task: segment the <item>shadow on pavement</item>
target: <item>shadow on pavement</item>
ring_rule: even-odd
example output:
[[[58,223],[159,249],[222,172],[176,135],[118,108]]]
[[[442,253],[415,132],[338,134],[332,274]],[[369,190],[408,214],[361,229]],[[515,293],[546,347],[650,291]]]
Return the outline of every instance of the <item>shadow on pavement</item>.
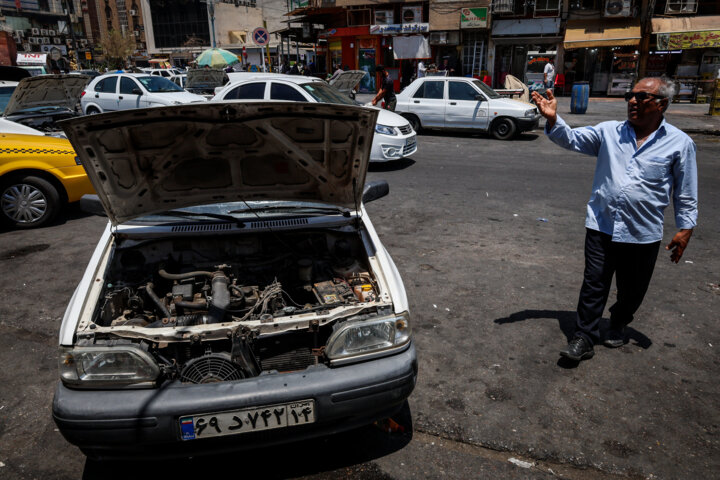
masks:
[[[512,323],[534,319],[556,319],[562,332],[566,337],[567,341],[571,340],[575,331],[576,317],[576,311],[540,310],[524,310],[520,312],[514,313],[507,317],[494,320],[495,323],[502,324]]]
[[[405,169],[417,163],[413,159],[404,157],[400,159],[384,162],[373,162],[369,164],[368,170],[371,172],[379,172],[396,171]]]
[[[215,476],[222,472],[229,473],[228,477],[273,479],[296,478],[312,475],[314,479],[347,478],[351,479],[390,480],[389,476],[383,473],[374,465],[366,463],[404,448],[412,440],[412,420],[408,403],[406,402],[401,411],[392,418],[406,429],[403,433],[388,433],[375,426],[369,426],[330,436],[306,441],[223,455],[203,456],[179,460],[134,462],[124,461],[86,461],[82,480],[121,480],[148,478],[158,479],[167,478],[208,478],[208,474]]]

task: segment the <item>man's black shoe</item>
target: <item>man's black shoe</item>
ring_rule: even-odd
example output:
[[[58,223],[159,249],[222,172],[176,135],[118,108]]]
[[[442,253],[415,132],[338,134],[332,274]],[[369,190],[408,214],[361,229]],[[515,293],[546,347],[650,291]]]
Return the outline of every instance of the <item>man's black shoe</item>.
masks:
[[[594,350],[592,345],[583,337],[574,337],[565,348],[560,351],[560,355],[576,361],[580,361],[586,359],[591,359],[594,355]]]
[[[609,348],[617,348],[623,346],[625,343],[625,331],[624,327],[610,327],[606,333],[603,342],[604,345]]]

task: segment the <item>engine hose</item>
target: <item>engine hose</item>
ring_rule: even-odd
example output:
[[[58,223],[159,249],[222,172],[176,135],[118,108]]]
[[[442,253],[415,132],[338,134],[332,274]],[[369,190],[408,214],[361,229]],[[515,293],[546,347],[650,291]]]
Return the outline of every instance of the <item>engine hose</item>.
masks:
[[[221,323],[224,321],[228,306],[230,305],[230,292],[228,287],[230,282],[229,278],[222,274],[216,274],[212,280],[212,295],[211,304],[209,309],[210,323]]]
[[[200,315],[197,314],[193,315],[185,315],[176,317],[176,326],[188,326],[204,324],[210,323],[210,318],[206,315]]]
[[[172,274],[167,272],[163,269],[159,269],[158,274],[163,278],[171,280],[181,280],[198,276],[203,276],[212,277],[214,272],[204,271],[198,271],[190,272],[179,274]]]
[[[201,300],[196,302],[178,301],[174,301],[174,306],[187,309],[205,309],[208,305],[206,300]]]
[[[155,302],[158,307],[163,313],[166,319],[171,317],[170,312],[161,300],[155,293],[153,289],[155,287],[151,281],[146,284],[146,291],[149,297]]]

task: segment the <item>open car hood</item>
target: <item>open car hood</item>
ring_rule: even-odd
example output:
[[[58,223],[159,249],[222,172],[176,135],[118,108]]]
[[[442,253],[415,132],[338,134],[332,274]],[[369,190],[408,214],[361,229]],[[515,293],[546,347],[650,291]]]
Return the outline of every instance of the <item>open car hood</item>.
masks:
[[[292,102],[253,103],[205,103],[122,111],[75,118],[60,123],[81,160],[111,222],[115,225],[143,215],[190,206],[235,201],[289,200],[294,201],[314,201],[354,209],[360,204],[368,165],[377,111],[360,107],[328,104]]]
[[[80,96],[90,78],[84,75],[68,74],[47,75],[25,78],[20,81],[8,103],[3,114],[9,116],[30,108],[39,107],[64,107],[74,111],[80,100]]]
[[[333,79],[331,79],[329,83],[337,89],[343,92],[349,92],[355,88],[360,82],[367,72],[360,70],[351,70],[343,72]]]

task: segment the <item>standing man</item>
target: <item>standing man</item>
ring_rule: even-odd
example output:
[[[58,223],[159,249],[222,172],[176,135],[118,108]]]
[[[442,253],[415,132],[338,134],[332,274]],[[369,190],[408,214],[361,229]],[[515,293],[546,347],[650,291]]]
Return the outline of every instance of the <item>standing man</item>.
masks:
[[[420,78],[425,77],[426,73],[426,68],[423,60],[422,59],[418,61],[417,68],[417,77],[415,78]]]
[[[546,89],[552,89],[554,85],[555,74],[554,57],[550,57],[548,62],[544,68],[544,85]]]
[[[385,69],[383,65],[376,65],[376,72],[381,75],[381,81],[379,91],[372,101],[373,106],[377,104],[382,99],[384,100],[385,104],[384,108],[391,111],[395,111],[396,101],[396,97],[394,91],[393,81],[390,77],[388,72]]]
[[[664,114],[675,93],[675,84],[664,78],[643,78],[626,95],[628,118],[625,122],[609,121],[590,127],[570,129],[557,114],[557,101],[550,90],[546,99],[534,91],[532,95],[542,115],[547,119],[545,132],[553,142],[566,149],[597,157],[592,193],[587,206],[584,278],[577,309],[576,331],[573,338],[559,354],[577,361],[591,358],[594,354],[593,345],[600,341],[599,326],[614,274],[616,279],[617,301],[610,309],[610,327],[602,342],[608,347],[621,347],[625,342],[625,328],[641,304],[650,282],[663,233],[664,211],[672,197],[676,225],[679,231],[664,249],[671,250],[670,261],[679,263],[697,222],[697,177],[695,144],[686,134],[666,122]]]

